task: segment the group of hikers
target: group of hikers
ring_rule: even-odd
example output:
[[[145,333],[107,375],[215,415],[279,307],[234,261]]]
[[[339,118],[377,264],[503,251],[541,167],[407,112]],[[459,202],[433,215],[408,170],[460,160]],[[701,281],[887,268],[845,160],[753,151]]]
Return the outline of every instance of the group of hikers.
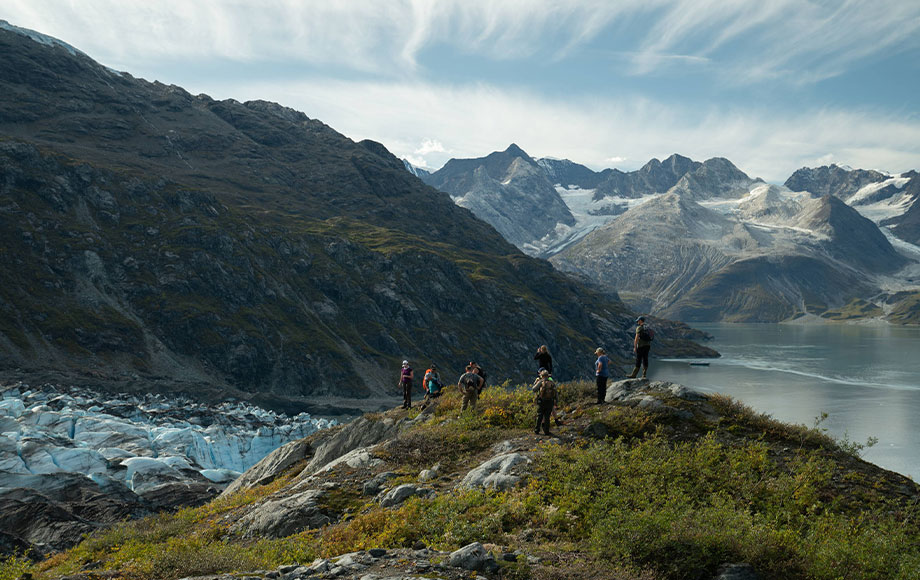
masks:
[[[531,387],[537,407],[537,417],[534,433],[538,434],[542,430],[545,435],[550,435],[550,420],[554,419],[557,426],[562,423],[557,413],[558,396],[556,384],[552,376],[553,370],[553,361],[546,345],[541,345],[533,358],[539,365],[538,375]],[[466,367],[457,384],[458,390],[463,395],[461,413],[475,406],[486,383],[486,373],[480,365],[471,361]],[[655,332],[646,324],[644,315],[636,319],[636,329],[633,341],[633,349],[635,356],[635,366],[628,378],[636,378],[641,368],[643,378],[647,378],[649,352]],[[597,392],[597,404],[605,403],[606,387],[610,374],[610,361],[603,348],[598,347],[595,351],[597,358],[594,364]],[[422,386],[425,393],[421,408],[425,408],[441,395],[444,386],[435,363],[426,370],[422,380]],[[409,409],[412,405],[412,394],[414,378],[414,372],[408,360],[403,360],[400,375],[400,383],[403,393],[403,409]]]

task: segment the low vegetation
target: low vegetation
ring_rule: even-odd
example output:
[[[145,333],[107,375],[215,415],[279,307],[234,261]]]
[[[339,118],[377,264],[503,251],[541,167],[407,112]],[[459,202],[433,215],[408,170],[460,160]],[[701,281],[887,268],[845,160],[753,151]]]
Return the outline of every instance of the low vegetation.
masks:
[[[694,418],[655,413],[624,405],[591,405],[593,384],[571,382],[560,389],[565,422],[555,438],[532,437],[533,403],[527,387],[496,386],[485,391],[475,412],[460,413],[460,396],[448,391],[434,411],[378,451],[401,481],[416,481],[418,470],[441,462],[443,475],[436,498],[413,498],[396,508],[385,509],[349,488],[326,500],[341,513],[336,523],[276,540],[246,539],[231,526],[248,504],[285,488],[298,469],[266,486],[200,507],[123,524],[94,535],[75,548],[34,565],[18,557],[0,563],[0,580],[19,578],[25,572],[40,580],[84,571],[115,572],[117,577],[141,580],[168,579],[223,572],[261,570],[365,549],[409,547],[419,542],[447,551],[477,541],[538,556],[540,564],[504,563],[500,573],[504,578],[604,578],[649,580],[712,578],[721,563],[748,562],[765,578],[850,579],[912,579],[920,568],[920,509],[917,491],[898,491],[898,478],[855,457],[856,446],[834,441],[816,426],[784,425],[723,395],[687,405]],[[486,457],[492,444],[513,438],[532,440],[534,463],[527,483],[509,491],[454,490],[455,479]],[[586,436],[601,424],[607,437]]]

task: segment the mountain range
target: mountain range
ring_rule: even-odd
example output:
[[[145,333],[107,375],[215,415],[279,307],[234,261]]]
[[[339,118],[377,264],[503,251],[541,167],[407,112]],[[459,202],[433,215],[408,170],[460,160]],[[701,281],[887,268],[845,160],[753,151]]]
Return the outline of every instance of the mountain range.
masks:
[[[773,322],[811,316],[837,320],[879,318],[898,323],[920,324],[920,202],[920,179],[914,171],[895,176],[879,172],[831,166],[799,169],[780,187],[746,175],[727,159],[715,158],[700,162],[675,154],[661,162],[655,158],[638,170],[627,173],[612,169],[597,172],[569,160],[534,159],[515,145],[480,159],[451,160],[441,169],[421,177],[428,183],[449,193],[455,201],[490,223],[524,252],[549,259],[559,269],[592,282],[600,288],[614,288],[631,307],[665,317],[691,321],[746,321]],[[506,224],[529,224],[516,230]]]
[[[524,378],[533,367],[532,352],[547,343],[556,358],[561,379],[589,372],[594,348],[600,343],[622,362],[630,350],[629,328],[635,315],[612,291],[594,290],[559,273],[549,263],[524,255],[485,222],[406,171],[405,165],[376,141],[353,142],[323,123],[297,111],[266,101],[218,100],[108,69],[71,46],[34,32],[0,22],[0,220],[0,372],[12,379],[50,377],[140,391],[166,389],[219,399],[231,393],[273,408],[297,411],[318,398],[362,398],[374,409],[395,395],[399,362],[406,357],[418,368],[435,361],[449,378],[471,360],[481,361],[493,379]],[[715,355],[713,351],[686,340],[704,335],[662,320],[660,354]]]

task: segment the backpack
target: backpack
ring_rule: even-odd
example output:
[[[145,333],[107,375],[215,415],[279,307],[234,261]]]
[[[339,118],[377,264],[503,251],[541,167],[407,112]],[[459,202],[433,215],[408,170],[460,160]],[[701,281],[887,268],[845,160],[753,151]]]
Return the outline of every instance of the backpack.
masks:
[[[464,388],[464,392],[471,392],[477,389],[479,384],[478,375],[474,373],[467,373],[470,375],[465,379]]]
[[[639,327],[638,332],[638,337],[640,341],[647,342],[652,342],[654,337],[654,331],[646,325],[644,324]]]
[[[537,401],[545,401],[554,400],[556,396],[556,383],[551,379],[542,379],[537,392]]]

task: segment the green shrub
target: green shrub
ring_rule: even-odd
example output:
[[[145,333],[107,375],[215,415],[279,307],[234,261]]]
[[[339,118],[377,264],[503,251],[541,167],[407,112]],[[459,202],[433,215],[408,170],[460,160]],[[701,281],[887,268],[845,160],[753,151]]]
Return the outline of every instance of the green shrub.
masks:
[[[30,560],[16,555],[12,555],[0,560],[0,580],[18,580],[26,573],[33,574],[33,566]]]

